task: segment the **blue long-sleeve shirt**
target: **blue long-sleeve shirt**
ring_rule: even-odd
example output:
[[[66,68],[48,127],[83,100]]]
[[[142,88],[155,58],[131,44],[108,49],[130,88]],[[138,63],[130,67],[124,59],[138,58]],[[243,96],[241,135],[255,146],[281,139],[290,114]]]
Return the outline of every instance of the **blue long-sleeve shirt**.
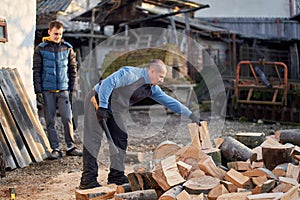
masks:
[[[144,98],[149,97],[168,108],[174,112],[189,117],[192,112],[184,105],[177,100],[170,96],[165,93],[159,86],[155,85],[151,85],[150,79],[148,74],[146,68],[140,68],[128,66],[124,66],[103,80],[102,80],[101,84],[96,84],[94,88],[98,95],[99,99],[99,107],[108,108],[110,103],[111,109],[118,108],[123,108],[128,107]],[[136,92],[139,88],[142,91]],[[146,91],[148,86],[149,92]],[[141,87],[147,88],[145,89]]]

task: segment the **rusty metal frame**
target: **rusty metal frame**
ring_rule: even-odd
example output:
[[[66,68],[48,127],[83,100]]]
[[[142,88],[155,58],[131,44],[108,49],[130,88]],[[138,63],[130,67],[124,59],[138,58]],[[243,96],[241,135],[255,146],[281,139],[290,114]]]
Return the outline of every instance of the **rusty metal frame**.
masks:
[[[275,105],[282,105],[286,106],[287,105],[288,83],[288,69],[286,65],[282,62],[248,61],[242,61],[238,63],[236,71],[235,93],[236,103],[254,104]],[[253,65],[269,65],[274,67],[276,72],[279,83],[269,88],[267,86],[259,84],[259,80],[257,75],[254,69]],[[269,91],[274,92],[273,95],[272,101],[270,101],[250,100],[254,89],[264,91]],[[248,81],[249,82],[245,81],[242,82],[240,77],[241,69],[242,65],[244,67],[249,67],[255,81],[254,82]],[[239,92],[242,90],[248,90],[248,94],[246,100],[239,99]],[[280,102],[276,101],[279,91],[282,91],[283,95],[283,100]],[[280,77],[279,68],[283,68],[283,81],[281,75]]]

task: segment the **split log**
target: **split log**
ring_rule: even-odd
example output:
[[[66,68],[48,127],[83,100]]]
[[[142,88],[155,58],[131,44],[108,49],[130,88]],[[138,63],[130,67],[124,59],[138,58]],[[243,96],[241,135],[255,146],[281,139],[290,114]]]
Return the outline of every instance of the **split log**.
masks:
[[[230,170],[232,168],[236,170],[237,171],[246,171],[251,169],[251,165],[249,160],[247,161],[239,161],[229,162],[228,161],[227,166]]]
[[[203,149],[202,151],[209,156],[211,156],[211,157],[216,164],[222,164],[221,150],[217,148],[211,148],[207,149]]]
[[[289,129],[285,130],[278,130],[275,132],[275,136],[281,144],[289,143],[300,146],[300,129]]]
[[[192,198],[184,189],[183,191],[179,193],[176,197],[176,200],[192,200]]]
[[[217,200],[247,200],[247,196],[252,194],[250,193],[252,192],[235,192],[233,193],[223,194],[218,197]]]
[[[275,186],[275,180],[270,179],[266,181],[261,185],[256,186],[252,191],[252,194],[254,194],[266,193],[270,192]]]
[[[300,176],[300,167],[298,164],[297,166],[290,163],[288,163],[286,174],[286,177],[289,177],[294,179],[298,181],[299,182],[300,178],[299,180]]]
[[[192,167],[192,166],[185,163],[181,161],[178,161],[177,164],[178,169],[181,176],[185,179],[187,179],[187,178],[189,175],[191,171]]]
[[[197,170],[192,171],[187,178],[187,180],[191,179],[192,178],[203,176],[205,175],[205,172],[200,169],[195,169]]]
[[[262,148],[263,147],[259,146],[252,149],[253,154],[254,152],[257,156],[256,161],[262,161],[263,159],[262,152]]]
[[[241,173],[246,176],[251,177],[266,176],[268,178],[277,180],[277,178],[269,169],[265,168],[258,168],[250,170],[249,170],[245,172]]]
[[[151,189],[147,190],[142,190],[130,192],[118,194],[115,194],[115,199],[118,200],[133,200],[137,199],[142,200],[157,200],[158,198],[155,190],[154,189]]]
[[[89,189],[83,190],[76,190],[75,193],[76,200],[90,200],[95,199],[100,200],[104,200],[109,199],[114,197],[115,192],[116,188],[114,187],[98,187],[96,188]]]
[[[282,177],[277,178],[279,179],[279,183],[287,183],[292,185],[297,186],[298,184],[297,180],[293,179],[294,178]]]
[[[207,122],[208,121],[202,121],[201,124],[201,126],[199,126],[195,123],[192,123],[188,124],[189,131],[192,139],[192,145],[198,148],[203,149],[213,148],[213,147],[209,133]]]
[[[220,184],[220,180],[217,178],[216,178],[209,176],[203,176],[199,177],[190,179],[183,184],[183,187],[184,185],[186,191],[190,194],[199,194],[203,193],[207,194],[210,190],[219,184]]]
[[[264,183],[268,180],[266,176],[259,176],[257,177],[252,177],[251,179],[253,183],[257,186],[260,186],[264,184],[262,183]]]
[[[191,196],[193,200],[206,200],[206,199],[203,193],[202,193],[198,195],[189,195]]]
[[[237,171],[233,169],[230,169],[225,175],[225,180],[232,182],[232,183],[241,188],[250,188],[250,182],[251,184],[250,178]]]
[[[130,186],[131,190],[133,191],[137,191],[142,189],[138,180],[136,176],[135,177],[135,173],[129,173],[127,176]]]
[[[266,145],[262,147],[262,149],[263,161],[266,168],[272,170],[278,165],[284,163],[292,162],[292,158],[290,156],[293,147],[289,145],[285,145],[279,144],[278,145],[266,146]]]
[[[224,138],[215,138],[214,141],[216,149],[217,148],[219,148],[224,141]]]
[[[248,147],[252,149],[262,144],[265,139],[265,135],[263,133],[259,132],[260,133],[254,132],[248,132],[244,133],[238,133],[235,135],[235,139],[242,143]]]
[[[285,183],[281,183],[277,185],[272,191],[274,193],[278,192],[282,192],[284,193],[290,190],[293,186],[292,184]]]
[[[154,179],[163,190],[165,191],[171,188],[171,186],[169,185],[163,172],[161,162],[159,162],[154,168],[152,172],[152,176]]]
[[[168,183],[171,187],[179,184],[185,182],[185,179],[181,176],[177,167],[176,161],[176,157],[175,156],[171,156],[167,158],[162,160],[161,162],[162,166],[162,169]]]
[[[237,192],[238,187],[232,183],[228,181],[223,180],[223,181],[220,182],[225,186],[227,190],[231,193]]]
[[[158,145],[154,151],[153,156],[154,159],[158,159],[158,160],[169,157],[170,156],[176,154],[176,153],[181,147],[177,144],[171,141],[164,141]]]
[[[284,194],[280,192],[278,193],[265,193],[259,194],[249,195],[247,196],[247,200],[267,200],[280,199],[283,195]]]
[[[198,163],[199,168],[207,174],[220,179],[221,180],[223,179],[224,175],[226,172],[220,168],[216,166],[211,157],[209,155],[208,157],[201,159]]]
[[[300,161],[300,147],[299,146],[295,146],[292,150],[291,155],[291,157],[299,161]]]
[[[177,151],[176,155],[177,157],[177,161],[182,161],[192,166],[192,171],[198,169],[198,161],[202,158],[208,157],[208,155],[204,153],[201,149],[194,147],[196,146],[189,145],[187,146],[186,146]]]
[[[168,190],[159,197],[159,200],[176,200],[176,196],[182,191],[183,191],[183,187],[180,185],[178,185]]]
[[[229,193],[229,192],[225,187],[223,184],[220,184],[218,185],[209,191],[208,195],[207,196],[208,200],[217,200],[217,199],[220,195]]]
[[[116,189],[116,194],[119,194],[123,193],[132,192],[131,188],[129,183],[125,183],[127,184],[118,185]]]
[[[223,165],[224,165],[225,167],[227,162],[236,161],[245,161],[249,159],[250,159],[251,163],[252,161],[256,161],[257,156],[255,153],[254,154],[250,148],[238,141],[230,136],[224,138],[224,141],[219,148],[220,148],[222,156]]]
[[[287,169],[288,165],[288,163],[284,163],[277,165],[272,171],[272,172],[276,177],[285,176],[286,174]]]
[[[289,192],[284,193],[282,197],[281,196],[281,200],[298,200],[299,198],[299,191],[298,193],[299,186],[295,186],[288,191]]]

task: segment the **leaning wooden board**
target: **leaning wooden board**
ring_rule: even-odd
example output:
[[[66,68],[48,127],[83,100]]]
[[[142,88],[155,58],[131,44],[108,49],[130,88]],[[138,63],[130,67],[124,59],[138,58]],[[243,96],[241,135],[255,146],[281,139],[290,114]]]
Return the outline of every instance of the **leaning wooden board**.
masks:
[[[15,87],[19,95],[20,99],[33,126],[36,131],[37,135],[38,136],[41,143],[40,144],[42,145],[38,145],[39,149],[40,152],[43,159],[47,158],[51,148],[47,137],[42,126],[39,121],[37,113],[34,109],[27,92],[24,86],[16,68],[14,69],[8,69],[9,74],[14,84],[14,89]]]
[[[10,151],[9,147],[4,137],[4,135],[2,127],[0,129],[0,151],[3,152],[4,157],[5,161],[5,167],[11,170],[17,168],[17,166],[14,160],[13,156]],[[1,127],[1,123],[0,125]]]
[[[26,111],[15,88],[14,88],[8,72],[4,69],[0,69],[0,79],[2,80],[1,89],[4,95],[5,99],[12,114],[19,130],[24,140],[23,140],[28,150],[30,155],[35,162],[39,162],[44,160],[43,159],[39,151],[39,148],[37,147],[37,143],[41,143],[33,126],[30,120],[30,119],[26,113]]]
[[[1,115],[0,121],[1,129],[2,129],[7,142],[7,146],[9,146],[9,147],[17,165],[22,168],[32,163],[32,161],[18,129],[15,123],[7,105],[5,99],[3,95],[2,90],[0,90],[0,117]],[[0,77],[0,83],[2,86],[2,80]]]

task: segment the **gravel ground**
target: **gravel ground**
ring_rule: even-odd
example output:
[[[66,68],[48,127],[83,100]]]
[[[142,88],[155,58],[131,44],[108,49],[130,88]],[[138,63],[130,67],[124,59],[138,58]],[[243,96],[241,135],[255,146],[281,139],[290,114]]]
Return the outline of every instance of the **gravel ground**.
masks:
[[[6,177],[0,179],[0,199],[9,199],[9,188],[15,188],[17,195],[17,199],[41,199],[62,200],[75,199],[75,191],[79,184],[82,167],[82,159],[77,157],[64,157],[61,159],[52,161],[48,160],[38,163],[34,163],[28,167],[15,169],[15,170],[6,172]],[[158,111],[147,114],[149,112],[139,112],[137,111],[131,112],[131,119],[129,119],[129,145],[128,150],[134,152],[144,152],[147,156],[147,152],[151,154],[157,145],[164,141],[169,140],[181,145],[189,144],[190,140],[187,125],[190,121],[173,114],[169,115],[162,109],[158,109]],[[240,132],[262,132],[266,134],[273,134],[275,130],[298,128],[297,126],[274,124],[258,123],[247,122],[241,121],[225,120],[224,125],[219,127],[220,120],[209,119],[209,113],[205,113],[201,116],[206,120],[210,121],[210,133],[212,138],[221,137],[228,135],[234,135]],[[103,157],[99,159],[100,163],[99,180],[101,184],[106,185],[107,168],[108,160]],[[82,124],[82,119],[80,116],[78,129],[76,133],[77,139],[77,145],[81,148]],[[126,164],[127,173],[131,172],[134,164]],[[105,153],[105,147],[103,147],[100,154]]]

